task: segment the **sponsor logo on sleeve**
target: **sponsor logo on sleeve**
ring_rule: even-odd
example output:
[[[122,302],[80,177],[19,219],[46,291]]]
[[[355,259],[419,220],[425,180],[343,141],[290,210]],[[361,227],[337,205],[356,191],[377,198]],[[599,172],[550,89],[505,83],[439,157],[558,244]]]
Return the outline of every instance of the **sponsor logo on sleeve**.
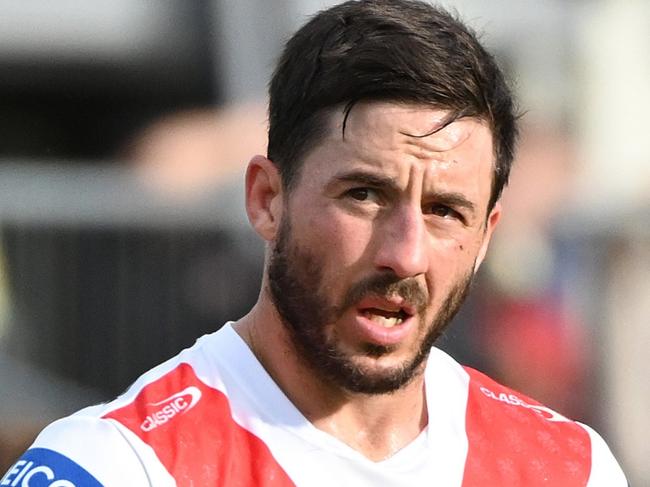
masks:
[[[503,393],[498,394],[485,387],[480,387],[481,392],[492,399],[512,405],[526,408],[535,412],[548,421],[557,422],[569,422],[570,420],[560,414],[545,406],[529,404],[514,394],[509,394]]]
[[[140,427],[142,431],[149,432],[162,425],[165,424],[180,414],[185,414],[195,406],[201,398],[201,391],[197,387],[191,386],[161,401],[147,404],[147,408],[152,408],[153,412],[149,413],[141,424]]]
[[[34,448],[27,451],[11,468],[0,481],[0,486],[21,487],[102,487],[101,483],[96,480],[93,476],[71,459],[55,451],[43,448]]]

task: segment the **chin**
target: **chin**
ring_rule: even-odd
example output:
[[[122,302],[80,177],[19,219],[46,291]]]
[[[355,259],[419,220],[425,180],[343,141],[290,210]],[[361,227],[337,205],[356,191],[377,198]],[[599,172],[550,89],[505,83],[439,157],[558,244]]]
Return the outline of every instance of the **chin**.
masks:
[[[416,377],[420,376],[423,369],[424,357],[419,356],[411,357],[384,356],[378,357],[364,355],[353,357],[349,357],[339,362],[340,367],[330,378],[336,384],[349,392],[375,395],[392,393],[404,387],[413,381]]]

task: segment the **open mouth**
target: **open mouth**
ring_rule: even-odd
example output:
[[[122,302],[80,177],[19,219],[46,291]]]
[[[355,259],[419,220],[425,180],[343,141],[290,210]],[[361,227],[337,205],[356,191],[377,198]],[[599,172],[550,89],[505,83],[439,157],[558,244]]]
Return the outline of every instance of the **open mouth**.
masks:
[[[391,328],[400,324],[408,318],[411,315],[401,308],[395,311],[387,310],[379,308],[365,308],[360,310],[361,314],[366,318],[375,323],[385,328]]]
[[[371,295],[365,297],[356,304],[356,326],[350,327],[350,331],[358,340],[380,346],[395,346],[409,339],[413,334],[417,333],[417,322],[414,318],[420,311],[411,303],[399,296],[383,296]]]

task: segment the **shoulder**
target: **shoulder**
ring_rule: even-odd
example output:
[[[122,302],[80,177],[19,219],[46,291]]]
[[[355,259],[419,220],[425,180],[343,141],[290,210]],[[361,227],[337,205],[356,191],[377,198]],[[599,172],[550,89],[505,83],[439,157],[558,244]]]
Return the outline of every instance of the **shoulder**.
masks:
[[[234,389],[241,388],[240,377],[232,371],[239,369],[248,352],[232,328],[227,329],[204,337],[195,346],[183,352],[174,360],[146,374],[123,396],[101,412],[102,419],[109,421],[128,431],[138,445],[145,445],[148,451],[154,452],[157,462],[176,479],[191,479],[194,485],[262,485],[259,479],[275,479],[277,485],[291,485],[283,470],[274,459],[265,443],[241,424],[242,411],[237,410],[230,396]]]
[[[213,348],[219,349],[219,338],[216,333],[202,338],[192,347],[142,375],[126,392],[111,402],[89,407],[53,423],[43,430],[33,444],[3,478],[6,485],[33,477],[38,481],[38,475],[44,475],[43,480],[62,479],[73,483],[61,483],[61,487],[71,485],[174,485],[173,479],[163,465],[159,453],[148,441],[148,435],[166,423],[192,410],[205,414],[204,404],[207,396],[219,395],[198,378],[200,374],[219,388],[219,375],[216,367],[210,360]],[[223,393],[219,398],[221,407],[211,411],[211,415],[227,414],[227,401]],[[165,436],[169,444],[175,440],[168,432]],[[196,429],[201,427],[196,420]]]
[[[148,475],[138,457],[134,455],[128,437],[112,423],[87,416],[74,415],[55,422],[42,431],[33,444],[4,476],[0,485],[58,485],[62,487],[75,485],[84,486],[150,485]],[[170,485],[168,482],[159,485]]]
[[[511,389],[468,367],[463,367],[469,377],[466,416],[466,428],[468,439],[468,452],[466,475],[492,479],[496,484],[508,485],[507,480],[525,479],[525,485],[536,485],[532,479],[554,479],[555,485],[574,486],[626,486],[627,482],[618,464],[603,440],[594,430],[568,418],[527,396]]]
[[[77,415],[92,415],[104,422],[110,423],[126,434],[139,449],[153,452],[156,464],[163,465],[170,473],[181,464],[188,470],[183,473],[191,477],[193,468],[200,469],[203,452],[217,453],[217,448],[190,450],[208,439],[208,432],[217,427],[224,439],[236,426],[233,421],[228,397],[221,375],[221,368],[218,361],[219,349],[224,346],[224,332],[218,332],[203,337],[192,347],[183,351],[175,357],[149,371],[139,378],[125,393],[110,403],[80,411]],[[228,445],[226,440],[221,446]]]
[[[605,441],[597,432],[587,425],[582,424],[582,427],[589,433],[591,441],[592,461],[592,468],[588,487],[628,486],[626,478],[619,464]]]

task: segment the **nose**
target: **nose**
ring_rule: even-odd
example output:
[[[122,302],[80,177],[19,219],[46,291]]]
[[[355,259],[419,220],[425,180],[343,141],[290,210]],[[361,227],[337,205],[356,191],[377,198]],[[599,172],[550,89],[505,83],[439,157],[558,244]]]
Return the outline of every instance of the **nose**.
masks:
[[[391,270],[401,278],[413,277],[426,272],[428,264],[427,241],[427,233],[421,209],[412,205],[396,208],[393,215],[386,219],[377,231],[376,239],[378,243],[375,258],[375,265],[382,270]]]

